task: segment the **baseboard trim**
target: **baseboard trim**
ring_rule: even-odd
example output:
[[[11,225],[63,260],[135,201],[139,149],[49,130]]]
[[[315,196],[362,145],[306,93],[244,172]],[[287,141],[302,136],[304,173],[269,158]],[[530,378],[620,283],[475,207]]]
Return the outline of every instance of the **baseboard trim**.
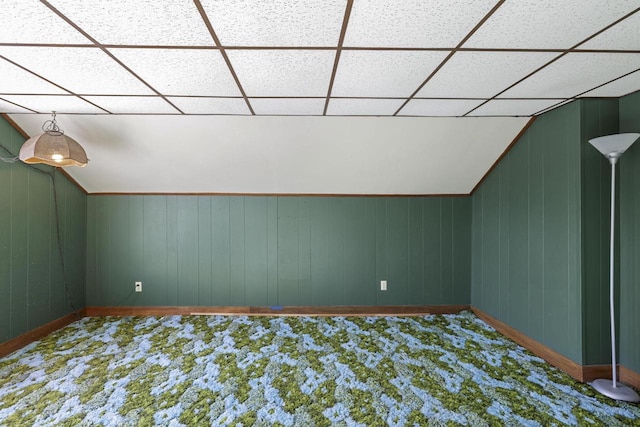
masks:
[[[85,308],[83,308],[54,320],[14,338],[0,344],[0,357],[4,357],[25,346],[46,336],[51,333],[68,325],[69,324],[86,316]]]
[[[640,373],[634,371],[619,364],[619,373],[620,381],[635,388],[635,389],[640,390]]]
[[[503,335],[509,338],[530,351],[547,362],[563,371],[578,381],[584,382],[583,366],[577,363],[537,341],[529,337],[501,321],[473,306],[470,308],[477,316],[490,325]]]
[[[575,379],[581,382],[587,383],[599,378],[612,379],[612,374],[611,365],[581,365],[522,333],[490,315],[471,305],[471,310],[480,318],[499,332],[559,369],[563,371]],[[640,374],[632,370],[621,365],[618,365],[619,380],[624,383],[640,390]]]
[[[428,306],[294,306],[272,307],[242,306],[223,306],[219,307],[199,306],[162,306],[152,307],[148,306],[134,307],[105,306],[107,307],[91,306],[86,308],[86,315],[90,317],[113,316],[155,316],[178,315],[241,315],[286,316],[386,316],[390,315],[409,316],[432,314],[452,314],[469,309],[470,305],[430,305]]]

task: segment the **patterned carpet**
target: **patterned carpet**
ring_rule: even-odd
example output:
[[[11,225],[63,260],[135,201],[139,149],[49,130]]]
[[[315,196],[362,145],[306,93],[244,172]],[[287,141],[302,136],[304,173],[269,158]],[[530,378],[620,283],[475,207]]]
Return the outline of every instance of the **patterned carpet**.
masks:
[[[197,316],[86,318],[0,360],[0,425],[17,426],[84,425],[123,426],[131,425],[298,426],[426,426],[457,425],[484,426],[505,425],[542,426],[559,425],[640,425],[640,407],[604,398],[495,332],[469,311],[456,315],[413,317],[251,317]]]

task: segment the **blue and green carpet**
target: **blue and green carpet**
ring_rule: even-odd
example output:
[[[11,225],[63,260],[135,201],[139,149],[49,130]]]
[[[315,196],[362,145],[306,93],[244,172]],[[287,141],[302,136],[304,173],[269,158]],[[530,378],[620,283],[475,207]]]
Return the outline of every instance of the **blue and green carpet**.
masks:
[[[262,317],[196,316],[85,318],[0,360],[0,425],[73,426],[201,425],[214,426],[495,426],[539,426],[566,425],[611,426],[640,425],[640,407],[604,398],[496,332],[471,313],[414,317]]]

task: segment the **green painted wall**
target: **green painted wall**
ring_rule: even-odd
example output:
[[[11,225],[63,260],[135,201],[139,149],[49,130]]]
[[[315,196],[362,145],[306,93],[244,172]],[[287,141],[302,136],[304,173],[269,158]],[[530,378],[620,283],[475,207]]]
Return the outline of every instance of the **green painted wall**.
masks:
[[[640,144],[638,140],[622,157],[619,162],[620,178],[620,322],[619,334],[620,364],[635,371],[640,373]],[[620,132],[633,132],[640,133],[640,91],[619,99],[619,124]]]
[[[357,197],[195,196],[135,195],[111,196],[88,196],[87,263],[87,305],[191,305],[214,306],[241,305],[267,306],[282,305],[388,305],[469,304],[470,269],[471,201],[466,197]],[[143,293],[132,292],[136,280],[143,281]],[[388,291],[379,291],[379,280],[388,280]]]
[[[32,170],[20,161],[12,164],[1,162],[0,170],[0,343],[8,340],[71,312],[64,288],[56,236],[51,181],[47,176]],[[85,278],[86,195],[60,174],[56,174],[62,240],[72,301],[77,309],[84,306]],[[17,153],[25,139],[0,117],[0,144],[7,148],[13,153]],[[0,157],[10,157],[6,152],[0,150]]]
[[[471,301],[473,305],[577,362],[582,364],[581,254],[580,154],[581,150],[580,129],[580,102],[575,102],[554,110],[539,117],[472,196],[472,270]]]
[[[618,99],[587,99],[579,101],[581,106],[580,125],[582,153],[581,157],[582,219],[582,268],[583,290],[582,294],[583,348],[583,364],[587,365],[611,363],[610,313],[609,308],[609,264],[611,167],[609,161],[596,149],[588,143],[589,139],[601,136],[618,133]]]
[[[587,142],[590,138],[618,132],[618,99],[582,99],[541,115],[501,162],[473,196],[472,304],[535,339],[581,364],[601,364],[610,362],[610,345],[608,299],[608,259],[610,168],[606,159]]]

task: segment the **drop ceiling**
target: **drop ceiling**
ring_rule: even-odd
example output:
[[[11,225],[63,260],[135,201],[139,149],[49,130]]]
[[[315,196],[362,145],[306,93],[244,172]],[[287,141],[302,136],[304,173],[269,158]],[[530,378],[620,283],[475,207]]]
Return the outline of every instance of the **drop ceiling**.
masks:
[[[52,109],[58,112],[58,124],[85,147],[92,162],[84,169],[66,169],[89,193],[172,193],[468,194],[532,117],[580,97],[618,97],[640,89],[640,1],[565,0],[561,1],[385,0],[188,0],[170,1],[148,0],[3,0],[0,5],[0,112],[6,114],[30,135],[36,134]]]

